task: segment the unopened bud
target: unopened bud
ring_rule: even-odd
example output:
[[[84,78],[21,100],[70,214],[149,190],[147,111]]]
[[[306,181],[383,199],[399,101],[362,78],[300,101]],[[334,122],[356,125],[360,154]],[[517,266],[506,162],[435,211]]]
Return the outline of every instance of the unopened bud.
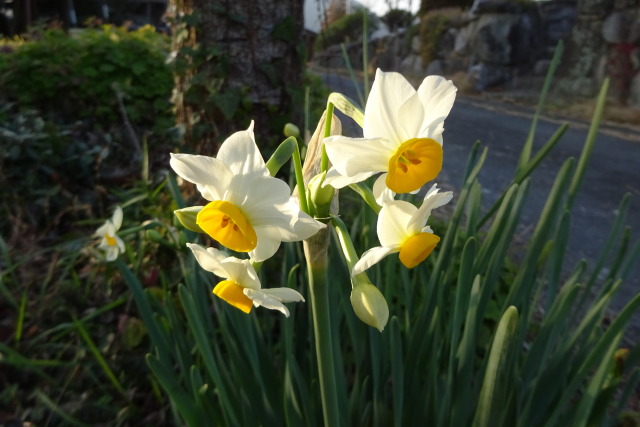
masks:
[[[200,233],[205,233],[196,222],[197,216],[200,211],[204,207],[200,206],[193,206],[173,211],[179,221],[183,226],[189,230]]]
[[[322,187],[322,185],[326,176],[326,171],[322,173],[315,176],[310,180],[308,184],[309,200],[317,207],[325,206],[330,204],[333,198],[335,193],[335,189],[329,185]]]
[[[285,124],[283,132],[286,137],[294,137],[298,138],[300,134],[299,128],[295,125],[291,123],[286,123],[288,124]]]
[[[388,321],[389,313],[387,302],[379,289],[367,281],[354,281],[354,286],[351,293],[350,300],[353,308],[359,319],[368,325],[374,327],[382,332]]]

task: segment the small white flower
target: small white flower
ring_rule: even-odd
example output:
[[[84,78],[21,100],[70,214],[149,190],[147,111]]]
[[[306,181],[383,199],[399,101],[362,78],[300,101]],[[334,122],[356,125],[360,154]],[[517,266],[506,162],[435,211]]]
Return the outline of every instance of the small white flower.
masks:
[[[441,169],[443,156],[442,143],[443,124],[452,107],[457,90],[451,81],[438,76],[427,76],[416,91],[400,73],[385,73],[378,69],[365,109],[363,129],[363,138],[352,138],[341,136],[335,136],[324,139],[327,154],[333,165],[329,170],[325,183],[339,188],[362,181],[379,172],[384,172],[378,179],[396,193],[408,193],[418,190],[426,183],[436,178]],[[381,185],[377,185],[374,193],[378,199]]]
[[[379,214],[377,225],[377,233],[381,246],[372,248],[365,252],[354,267],[351,274],[354,276],[368,269],[389,254],[399,252],[400,261],[408,268],[414,267],[427,258],[440,240],[426,224],[432,210],[449,202],[452,198],[452,193],[448,192],[439,194],[435,183],[426,195],[420,209],[408,202],[399,200],[385,201]]]
[[[243,260],[233,257],[226,257],[218,250],[214,248],[205,248],[199,245],[187,243],[202,268],[216,275],[225,279],[217,284],[213,290],[213,293],[228,303],[246,313],[250,312],[253,306],[262,306],[266,308],[279,311],[288,317],[290,312],[283,303],[304,301],[302,295],[293,289],[284,287],[282,288],[262,289],[257,273],[249,260]]]
[[[124,253],[125,249],[124,243],[120,237],[116,234],[121,226],[123,218],[123,212],[120,206],[117,206],[113,214],[112,218],[108,220],[96,230],[95,234],[102,239],[97,247],[105,251],[105,259],[108,261],[114,261],[120,253]]]
[[[310,237],[325,226],[300,210],[299,202],[291,193],[289,186],[282,180],[271,177],[255,142],[252,122],[247,130],[238,132],[230,136],[221,146],[216,158],[197,155],[171,154],[171,166],[180,177],[196,184],[198,190],[209,203],[197,212],[196,224],[202,230],[224,246],[239,252],[248,252],[250,257],[257,262],[265,261],[276,252],[282,241],[300,241]]]

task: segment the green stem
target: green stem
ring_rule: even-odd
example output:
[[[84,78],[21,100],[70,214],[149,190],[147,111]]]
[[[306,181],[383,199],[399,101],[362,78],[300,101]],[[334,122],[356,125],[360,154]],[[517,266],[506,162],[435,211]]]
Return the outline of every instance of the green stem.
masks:
[[[294,137],[296,144],[295,148],[293,152],[293,159],[295,175],[297,184],[300,203],[301,208],[303,212],[309,214],[309,207],[307,201],[305,183],[304,184],[301,159],[298,142]]]
[[[309,289],[312,309],[314,333],[324,420],[325,427],[340,426],[340,421],[334,363],[334,356],[333,351],[327,276],[327,269],[328,229],[324,229],[304,242],[304,246],[309,276]]]
[[[359,259],[348,230],[347,227],[341,219],[335,216],[331,220],[337,235],[344,257],[348,270],[351,272]],[[352,287],[359,283],[371,283],[365,271],[361,273],[352,277]]]
[[[354,184],[350,184],[349,187],[360,195],[367,204],[373,209],[376,214],[379,214],[381,207],[376,201],[372,191],[368,186],[362,183],[356,183]]]
[[[332,119],[333,115],[334,107],[333,103],[328,102],[326,112],[325,122],[324,137],[325,138],[329,137],[331,134]],[[326,153],[325,145],[323,143],[322,146],[321,172],[328,171],[328,157]]]
[[[348,230],[345,224],[340,218],[333,216],[331,220],[335,230],[345,258],[349,271],[351,271],[359,259],[356,252]]]

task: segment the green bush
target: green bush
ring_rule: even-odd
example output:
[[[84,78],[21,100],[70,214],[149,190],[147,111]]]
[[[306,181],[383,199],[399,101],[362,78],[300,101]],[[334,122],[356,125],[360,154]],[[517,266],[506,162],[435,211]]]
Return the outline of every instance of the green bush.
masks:
[[[337,20],[320,33],[314,44],[314,50],[320,51],[330,46],[353,41],[357,41],[362,37],[363,21],[363,15],[366,10],[358,10],[358,11],[342,17]],[[377,28],[377,19],[374,14],[368,14],[368,23],[369,33]]]
[[[122,121],[115,88],[122,93],[127,114],[134,125],[158,129],[171,125],[170,96],[173,84],[171,71],[166,64],[165,38],[150,27],[128,32],[124,27],[105,26],[99,29],[86,29],[72,37],[59,30],[49,30],[36,39],[13,44],[8,53],[0,54],[0,91],[3,102],[15,102],[22,108],[39,110],[50,118],[66,123],[73,123],[80,119],[92,119],[101,127],[105,128]]]

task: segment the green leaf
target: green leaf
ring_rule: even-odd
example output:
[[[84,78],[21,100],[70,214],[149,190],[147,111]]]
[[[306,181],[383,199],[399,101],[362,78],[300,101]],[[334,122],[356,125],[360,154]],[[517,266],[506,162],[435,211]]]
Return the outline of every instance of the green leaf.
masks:
[[[514,341],[517,336],[518,312],[515,307],[510,306],[503,315],[498,326],[491,349],[480,394],[473,425],[477,427],[490,427],[498,425],[501,415],[506,409],[504,405],[509,392],[513,392],[512,386],[514,382],[512,377],[515,373],[511,367],[513,358],[512,354]]]
[[[336,108],[346,115],[352,118],[359,125],[363,128],[364,122],[364,113],[362,109],[358,107],[356,103],[352,100],[344,95],[336,92],[334,92],[329,95],[328,102],[333,104],[335,108]]]
[[[295,138],[289,137],[280,144],[272,155],[266,163],[266,166],[271,176],[275,176],[277,173],[289,160],[297,148],[297,144]]]

